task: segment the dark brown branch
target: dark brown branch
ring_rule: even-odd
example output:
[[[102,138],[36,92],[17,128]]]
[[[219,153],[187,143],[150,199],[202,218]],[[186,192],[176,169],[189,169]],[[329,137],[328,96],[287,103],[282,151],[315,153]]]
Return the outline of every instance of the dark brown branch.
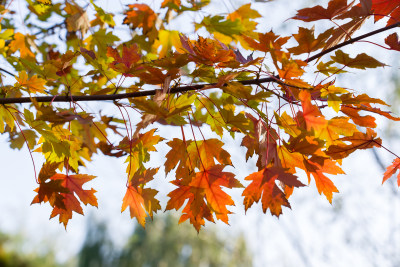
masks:
[[[70,96],[46,96],[32,97],[38,102],[59,102],[82,101],[97,101],[114,100],[147,96],[154,95],[157,90],[148,90],[145,91],[121,94],[105,95],[92,95]],[[363,39],[388,30],[400,26],[400,22],[398,22],[393,24],[376,30],[360,36],[349,40],[325,50],[307,59],[307,63],[319,58],[335,50]],[[209,84],[200,84],[188,86],[175,87],[170,90],[170,93],[175,93],[191,91],[203,89],[211,89],[217,87],[217,83],[213,83]],[[268,82],[274,82],[282,84],[278,77],[272,77],[270,78],[254,79],[242,81],[237,81],[245,85],[260,84]],[[27,97],[22,97],[20,98],[6,98],[0,99],[0,104],[23,103],[31,103],[33,98]],[[1,68],[0,71],[4,72],[13,76],[15,75]]]
[[[116,100],[121,99],[141,97],[146,96],[155,95],[157,90],[149,90],[143,91],[130,93],[107,95],[92,95],[70,96],[41,96],[37,97],[5,98],[0,99],[0,104],[23,103],[31,103],[33,98],[37,102],[60,102],[95,101]],[[212,83],[210,84],[199,84],[188,86],[183,86],[179,87],[171,88],[170,93],[174,93],[185,92],[204,89],[204,88],[209,89],[216,88],[218,83]],[[252,79],[253,80],[237,81],[245,85],[260,84],[270,82],[277,82],[279,78],[275,77],[270,78]]]
[[[16,77],[16,75],[2,68],[0,68],[0,72],[3,72],[10,75],[14,77]]]
[[[331,52],[342,47],[353,43],[363,39],[382,32],[392,29],[396,27],[400,26],[400,22],[398,22],[393,24],[376,30],[360,36],[349,40],[334,46],[319,53],[311,57],[307,60],[305,61],[310,62],[321,57],[326,54]]]

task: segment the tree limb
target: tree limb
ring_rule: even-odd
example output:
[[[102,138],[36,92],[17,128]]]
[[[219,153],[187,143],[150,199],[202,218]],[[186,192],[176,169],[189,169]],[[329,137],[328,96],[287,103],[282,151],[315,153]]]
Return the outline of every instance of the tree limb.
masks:
[[[31,103],[33,98],[37,102],[54,102],[89,101],[98,101],[115,100],[128,98],[132,98],[155,95],[157,89],[155,90],[150,90],[138,92],[120,94],[106,95],[91,95],[69,96],[42,96],[36,97],[6,98],[0,99],[0,104],[4,104]],[[376,30],[349,40],[325,50],[307,59],[306,61],[310,62],[319,58],[337,49],[374,35],[394,28],[400,26],[400,22],[398,22],[393,24]],[[170,93],[175,93],[206,89],[218,88],[217,83],[210,83],[208,84],[199,84],[188,86],[183,86],[171,88]],[[282,83],[279,79],[279,77],[272,77],[270,78],[254,79],[242,81],[237,81],[245,85],[260,84],[270,82]],[[0,71],[15,76],[15,75],[1,68]]]
[[[96,95],[62,96],[47,96],[31,97],[9,98],[0,98],[0,104],[4,104],[31,103],[33,100],[37,102],[66,102],[89,101],[95,101],[116,100],[121,99],[141,97],[146,96],[155,95],[158,89],[154,89],[156,90],[151,90],[129,93],[106,95]],[[200,84],[171,88],[170,93],[176,93],[185,92],[204,89],[209,89],[216,88],[220,86],[216,83],[210,83],[208,84]],[[238,81],[244,85],[260,84],[270,82],[275,82],[279,81],[277,77],[272,77],[268,78],[254,79],[250,80]]]

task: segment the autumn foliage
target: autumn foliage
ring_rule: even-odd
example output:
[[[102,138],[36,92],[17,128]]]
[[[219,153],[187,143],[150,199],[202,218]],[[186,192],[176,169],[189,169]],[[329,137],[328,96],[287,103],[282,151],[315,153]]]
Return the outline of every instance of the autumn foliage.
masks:
[[[10,147],[20,149],[26,145],[30,153],[41,153],[46,161],[36,176],[38,187],[32,203],[48,203],[53,209],[50,218],[57,217],[66,227],[74,212],[83,214],[82,204],[97,206],[96,189],[84,189],[95,176],[80,173],[94,154],[125,158],[127,176],[126,193],[122,200],[122,211],[127,210],[144,227],[146,218],[163,209],[157,197],[158,191],[148,186],[160,169],[147,167],[153,153],[157,153],[157,146],[163,142],[169,147],[164,164],[165,173],[175,189],[169,193],[165,210],[181,210],[180,222],[188,220],[198,231],[208,221],[220,220],[228,224],[231,205],[236,205],[229,193],[231,188],[241,188],[245,211],[259,201],[263,211],[279,217],[285,207],[290,207],[290,196],[305,186],[313,186],[331,202],[335,193],[339,192],[333,181],[334,175],[344,174],[340,164],[356,150],[384,147],[375,130],[377,115],[396,121],[400,119],[389,112],[386,102],[350,88],[344,88],[335,83],[337,77],[352,69],[380,68],[387,65],[360,50],[357,54],[348,54],[344,48],[357,45],[358,41],[368,39],[379,49],[388,49],[390,54],[400,52],[400,42],[397,33],[386,33],[384,40],[377,39],[377,34],[400,26],[400,1],[378,0],[334,0],[286,14],[288,19],[285,23],[302,23],[297,32],[285,36],[258,26],[261,16],[251,2],[228,14],[204,14],[203,10],[210,2],[206,0],[190,1],[171,0],[155,1],[159,6],[136,2],[124,7],[122,25],[117,25],[113,15],[94,1],[81,5],[74,1],[26,0],[26,6],[29,11],[24,25],[16,26],[22,12],[9,0],[0,5],[0,53],[6,63],[1,69],[0,132],[9,135]],[[258,170],[246,177],[237,177],[232,171],[231,151],[222,140],[231,136],[245,149],[244,161],[255,156]],[[194,34],[186,34],[172,27],[174,19],[200,13],[202,18],[194,22]],[[115,113],[107,114],[85,110],[80,101],[108,101],[114,104]],[[383,183],[400,169],[400,160],[397,156],[384,174]],[[174,132],[174,138],[162,137],[157,129],[169,125]],[[115,34],[117,26],[131,32],[124,36]],[[377,28],[364,27],[364,22],[373,20]],[[213,135],[202,134],[207,127]]]

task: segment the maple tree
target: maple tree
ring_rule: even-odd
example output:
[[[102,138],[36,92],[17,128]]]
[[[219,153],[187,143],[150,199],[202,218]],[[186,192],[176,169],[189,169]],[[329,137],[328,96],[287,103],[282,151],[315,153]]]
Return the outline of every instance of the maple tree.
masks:
[[[300,10],[285,23],[301,21],[308,27],[298,27],[298,32],[284,37],[271,30],[262,32],[256,27],[261,16],[249,2],[228,15],[203,15],[194,25],[194,34],[185,34],[172,28],[174,19],[193,12],[198,13],[209,4],[208,0],[187,1],[169,0],[160,1],[157,8],[144,3],[131,4],[125,7],[122,26],[132,33],[124,42],[114,33],[115,17],[92,0],[83,6],[74,1],[26,0],[28,13],[23,30],[15,24],[16,11],[12,9],[13,0],[0,4],[0,53],[7,64],[1,69],[0,132],[9,135],[10,147],[21,149],[25,143],[30,152],[42,153],[45,161],[36,178],[38,185],[33,203],[49,203],[53,209],[51,217],[59,216],[59,221],[66,227],[74,212],[84,214],[81,204],[97,206],[96,189],[82,189],[94,176],[81,174],[81,170],[94,154],[126,158],[127,190],[122,200],[122,212],[128,208],[131,216],[144,226],[146,219],[162,209],[155,190],[148,185],[160,169],[147,167],[151,157],[161,142],[169,146],[164,165],[166,174],[173,172],[172,183],[176,188],[168,194],[167,210],[183,210],[179,223],[188,220],[198,230],[208,221],[220,220],[228,224],[229,207],[235,204],[229,193],[230,188],[242,188],[243,203],[246,210],[261,200],[263,211],[279,217],[283,206],[290,207],[289,198],[295,190],[315,182],[317,190],[332,203],[333,193],[340,192],[328,175],[343,174],[341,162],[356,150],[381,147],[393,154],[395,159],[384,175],[383,183],[400,169],[400,158],[384,146],[374,130],[377,126],[374,114],[396,121],[400,119],[379,107],[387,105],[384,101],[336,84],[336,77],[352,68],[363,70],[387,66],[366,53],[348,54],[341,49],[374,36],[373,44],[383,49],[400,51],[400,42],[397,33],[391,33],[382,40],[376,40],[376,35],[400,26],[400,1],[378,0],[330,0],[326,6],[318,5]],[[229,153],[222,140],[226,135],[239,140],[246,151],[245,160],[256,156],[258,170],[246,177],[238,177],[225,169],[233,165]],[[117,114],[102,115],[101,111],[87,112],[80,101],[113,101]],[[158,134],[157,127],[172,126],[176,134],[172,140]],[[372,19],[377,28],[372,30],[363,24]],[[140,121],[133,126],[132,112],[140,115]],[[315,29],[315,22],[327,27],[318,34]],[[203,134],[204,126],[212,131],[212,137]],[[64,39],[64,46],[60,46],[54,35]],[[366,34],[356,35],[362,30],[368,30]],[[304,172],[309,180],[298,176]]]

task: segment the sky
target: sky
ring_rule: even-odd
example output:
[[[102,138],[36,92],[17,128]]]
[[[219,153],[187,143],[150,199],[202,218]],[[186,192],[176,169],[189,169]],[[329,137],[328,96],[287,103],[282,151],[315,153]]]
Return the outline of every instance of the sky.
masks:
[[[234,213],[230,218],[230,227],[219,221],[216,226],[207,223],[206,228],[216,227],[221,235],[244,234],[254,255],[254,266],[258,267],[270,265],[281,266],[385,266],[398,266],[400,262],[400,210],[399,189],[393,185],[393,180],[381,186],[383,173],[371,151],[358,151],[343,162],[343,169],[347,174],[331,177],[341,193],[334,195],[332,206],[325,197],[319,195],[313,182],[307,187],[297,191],[290,199],[292,209],[285,208],[280,218],[272,217],[269,213],[263,214],[260,205],[255,205],[245,215],[240,190],[231,190],[236,206],[231,209]],[[99,176],[89,184],[98,191],[99,208],[84,207],[85,217],[76,214],[68,225],[67,232],[57,219],[49,220],[50,208],[46,205],[30,205],[35,194],[33,190],[36,186],[32,164],[29,153],[25,147],[21,151],[9,149],[6,136],[0,136],[0,168],[3,172],[0,176],[0,230],[9,233],[20,233],[27,237],[26,250],[34,248],[40,250],[43,244],[49,244],[56,249],[58,259],[63,262],[79,250],[86,232],[86,219],[91,218],[106,221],[116,243],[121,245],[129,235],[136,222],[130,218],[128,212],[121,213],[121,202],[126,190],[125,184],[126,178],[124,160],[97,156],[87,165],[87,173]],[[398,72],[398,54],[378,49],[370,44],[357,44],[345,50],[356,54],[365,52],[392,66],[384,68],[346,74],[338,80],[338,84],[369,93],[373,97],[381,98],[396,104],[393,94],[394,85],[390,83],[393,73]],[[254,5],[265,18],[261,31],[273,28],[278,32],[295,32],[300,23],[286,19],[294,15],[295,10],[314,1],[299,1],[277,0],[266,4]],[[246,163],[242,157],[244,150],[239,147],[240,141],[225,138],[226,148],[231,152],[233,164],[237,168],[229,170],[243,178],[255,170],[255,160],[251,159]],[[392,126],[393,133],[390,137],[387,130],[389,126],[384,120],[378,119],[383,126],[377,129],[379,135],[389,137],[383,141],[389,147],[400,154],[397,126]],[[174,177],[165,177],[161,168],[158,180],[151,185],[159,191],[160,197],[173,188],[168,182]],[[246,1],[233,1],[224,1],[224,6],[211,6],[210,11],[215,12],[225,8],[229,13]],[[162,144],[152,158],[153,166],[161,165],[168,148]],[[387,167],[394,158],[383,151],[379,150],[378,155]],[[96,109],[100,105],[107,110],[113,109],[111,104],[86,104],[88,108]],[[36,169],[40,168],[43,160],[39,155],[34,155]],[[173,136],[171,129],[159,127],[161,134]],[[112,1],[103,1],[108,11],[113,8]],[[166,198],[161,197],[162,205],[165,209]],[[182,25],[182,20],[176,23]]]

